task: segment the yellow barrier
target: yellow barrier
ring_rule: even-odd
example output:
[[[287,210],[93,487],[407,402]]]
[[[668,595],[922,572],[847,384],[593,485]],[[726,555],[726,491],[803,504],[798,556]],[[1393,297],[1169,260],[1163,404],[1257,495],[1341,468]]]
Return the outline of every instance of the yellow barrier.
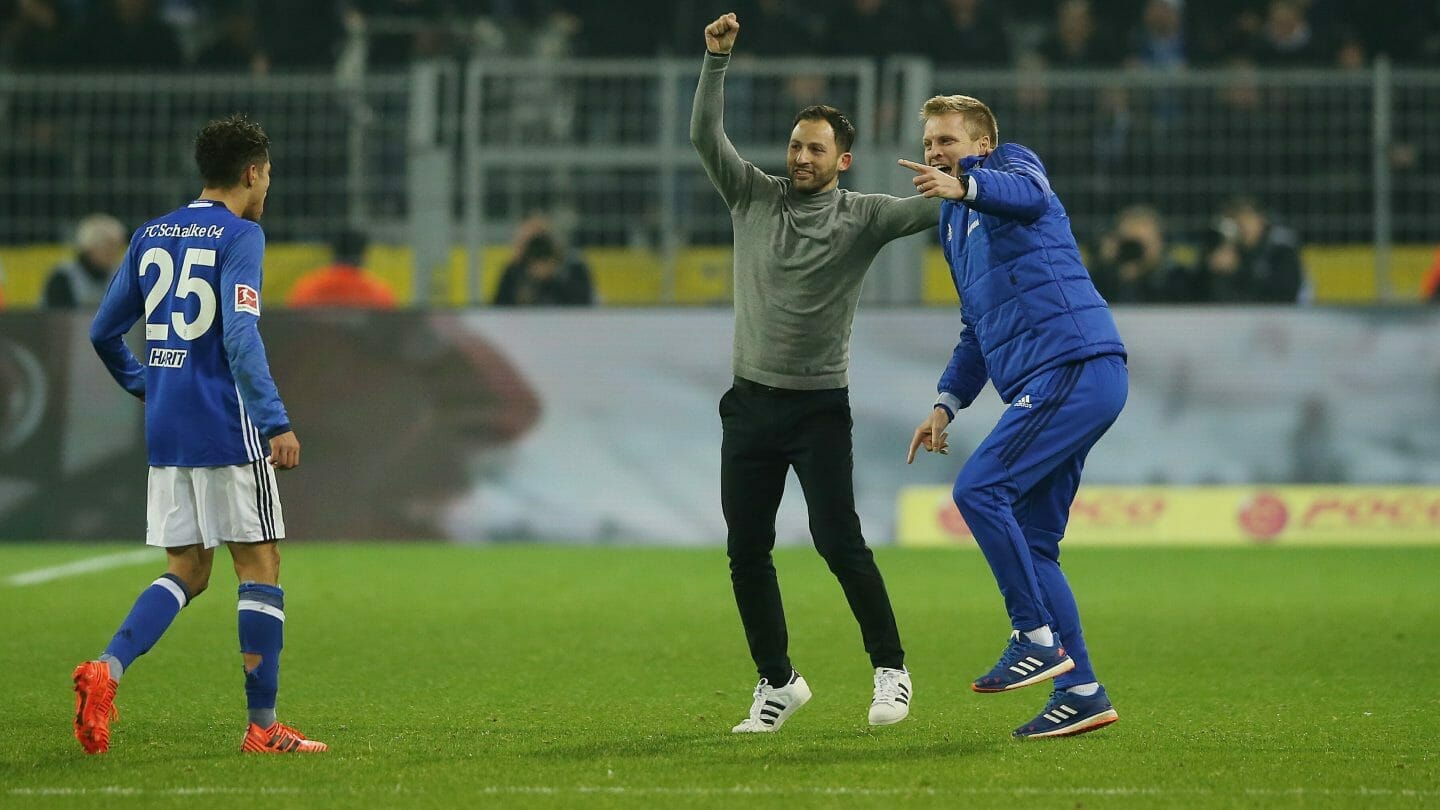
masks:
[[[1373,246],[1366,245],[1311,245],[1302,249],[1303,262],[1314,288],[1314,301],[1323,304],[1369,304],[1378,300]],[[1436,247],[1428,245],[1403,245],[1392,248],[1390,278],[1396,302],[1413,302],[1418,300],[1421,280],[1436,256]],[[957,296],[942,252],[933,248],[925,254],[922,272],[922,299],[925,304],[954,304]],[[1193,252],[1177,249],[1174,254],[1177,261],[1193,261]]]
[[[1265,487],[1138,487],[1082,486],[1073,505],[1065,542],[1067,546],[1286,545],[1407,545],[1440,544],[1440,487],[1285,486]],[[919,486],[903,488],[898,498],[897,541],[904,546],[973,548],[974,538],[955,507],[949,487]]]
[[[68,258],[72,251],[62,245],[31,245],[19,247],[0,248],[0,268],[5,274],[0,280],[0,292],[8,308],[26,308],[36,306],[42,300],[44,288],[51,269]]]
[[[664,271],[661,257],[652,251],[623,248],[591,248],[583,253],[593,269],[598,296],[604,304],[628,306],[659,304],[664,298]],[[1305,247],[1303,256],[1320,304],[1363,304],[1377,301],[1373,248],[1367,245],[1334,245]],[[729,304],[731,292],[731,250],[721,247],[697,247],[681,250],[676,257],[675,300],[681,304]],[[0,290],[12,309],[38,306],[49,271],[71,252],[62,245],[0,246]],[[328,262],[329,248],[314,243],[273,243],[267,246],[265,299],[270,306],[280,306],[296,282],[307,271]],[[406,246],[375,245],[367,252],[367,268],[391,288],[402,305],[414,305],[412,251]],[[1408,244],[1393,249],[1391,281],[1398,301],[1417,301],[1420,281],[1435,255],[1433,246]],[[470,303],[466,251],[457,246],[434,277],[430,305],[461,306]],[[922,261],[921,302],[937,306],[954,306],[956,297],[943,254],[936,248],[929,248]],[[495,245],[484,248],[481,261],[485,279],[482,301],[492,301],[502,268],[511,255],[509,246]]]

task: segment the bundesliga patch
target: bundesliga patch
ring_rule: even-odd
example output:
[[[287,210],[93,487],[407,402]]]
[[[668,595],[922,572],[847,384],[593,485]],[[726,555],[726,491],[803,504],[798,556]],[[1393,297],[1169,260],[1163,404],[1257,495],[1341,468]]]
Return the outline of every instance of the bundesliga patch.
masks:
[[[239,284],[235,285],[235,300],[234,311],[239,312],[247,312],[256,316],[260,317],[260,300],[258,291],[248,285]]]

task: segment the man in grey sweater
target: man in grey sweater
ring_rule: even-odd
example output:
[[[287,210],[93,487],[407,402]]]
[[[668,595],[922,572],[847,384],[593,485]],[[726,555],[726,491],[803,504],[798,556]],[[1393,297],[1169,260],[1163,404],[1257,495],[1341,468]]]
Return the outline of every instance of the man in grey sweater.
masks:
[[[708,52],[697,88],[690,133],[706,172],[731,211],[734,235],[734,385],[719,402],[723,428],[721,483],[732,583],[749,647],[760,676],[748,718],[733,728],[736,733],[775,731],[812,696],[807,682],[791,667],[785,618],[772,557],[776,515],[788,469],[793,466],[804,491],[814,543],[843,588],[876,673],[869,721],[873,726],[897,723],[908,715],[912,687],[892,609],[882,577],[863,538],[854,503],[852,422],[848,396],[848,345],[863,278],[878,251],[890,240],[934,227],[940,211],[939,200],[856,193],[838,188],[838,174],[850,167],[855,130],[833,106],[808,107],[797,115],[788,146],[787,178],[770,176],[740,157],[723,130],[723,80],[740,26],[735,14],[725,14],[704,29]]]

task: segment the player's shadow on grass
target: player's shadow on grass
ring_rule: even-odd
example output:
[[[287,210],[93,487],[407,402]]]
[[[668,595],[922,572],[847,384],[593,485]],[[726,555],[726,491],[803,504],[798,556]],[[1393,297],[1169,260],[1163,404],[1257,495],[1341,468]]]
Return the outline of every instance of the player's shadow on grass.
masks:
[[[569,741],[530,746],[526,754],[537,758],[586,762],[619,759],[641,759],[700,758],[709,763],[748,765],[760,761],[777,761],[796,764],[831,764],[849,761],[873,762],[877,754],[906,756],[908,761],[932,759],[947,760],[990,752],[996,747],[995,741],[968,737],[903,736],[893,731],[861,732],[838,730],[831,734],[813,732],[785,735],[734,735],[720,730],[715,732],[691,732],[614,738],[602,741]]]

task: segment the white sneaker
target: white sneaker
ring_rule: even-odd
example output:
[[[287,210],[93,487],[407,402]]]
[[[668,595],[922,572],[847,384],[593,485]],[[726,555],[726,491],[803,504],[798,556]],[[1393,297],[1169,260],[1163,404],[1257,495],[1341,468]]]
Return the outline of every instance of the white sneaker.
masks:
[[[874,695],[869,712],[869,723],[873,726],[890,725],[904,720],[908,715],[912,691],[911,676],[905,669],[876,668],[874,678]]]
[[[812,694],[804,678],[795,673],[789,683],[779,688],[771,686],[767,680],[761,679],[754,691],[754,697],[748,718],[732,728],[732,733],[766,733],[778,730],[788,718],[811,698]]]

